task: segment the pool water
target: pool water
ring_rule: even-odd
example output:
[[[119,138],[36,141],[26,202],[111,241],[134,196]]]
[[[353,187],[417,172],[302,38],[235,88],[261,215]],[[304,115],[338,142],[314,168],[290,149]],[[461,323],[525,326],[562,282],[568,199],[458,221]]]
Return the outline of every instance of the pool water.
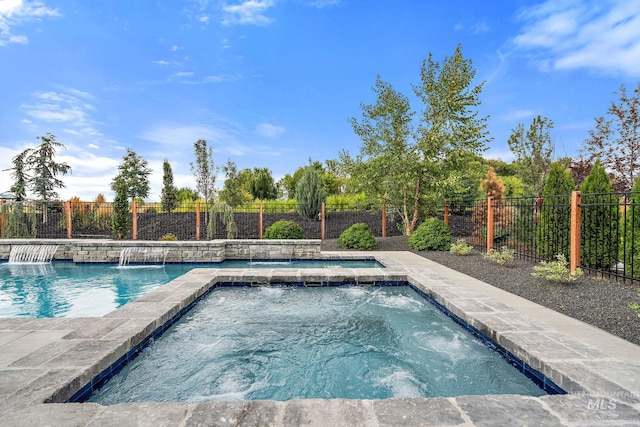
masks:
[[[353,286],[349,287],[273,287],[217,288],[91,397],[90,401],[105,404],[152,401],[157,402],[172,401],[193,403],[202,401],[319,398],[377,399],[411,397],[455,396],[473,394],[521,394],[539,396],[545,393],[498,355],[459,326],[408,286],[370,287]]]
[[[382,267],[374,260],[305,260],[283,261],[257,261],[229,260],[221,263],[209,264],[159,264],[134,265],[123,267],[111,264],[78,264],[71,262],[60,261],[49,263],[30,263],[20,264],[0,263],[0,318],[17,317],[52,318],[59,317],[93,317],[102,316],[152,290],[195,268],[334,268],[338,267],[355,268]]]

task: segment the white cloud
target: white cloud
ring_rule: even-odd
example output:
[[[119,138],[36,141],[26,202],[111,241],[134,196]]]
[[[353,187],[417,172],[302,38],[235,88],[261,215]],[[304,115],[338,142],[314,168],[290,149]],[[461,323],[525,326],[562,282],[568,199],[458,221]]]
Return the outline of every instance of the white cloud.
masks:
[[[284,127],[271,124],[267,123],[259,123],[256,128],[255,133],[261,136],[269,138],[273,138],[277,137],[281,135],[286,131]]]
[[[518,17],[524,24],[521,32],[512,41],[516,49],[530,51],[541,69],[568,69],[587,68],[610,74],[624,74],[635,77],[640,75],[640,2],[620,0],[568,0],[564,1],[548,0],[544,2],[522,10]]]
[[[490,27],[486,22],[482,21],[475,24],[471,27],[471,30],[472,34],[480,34],[488,32],[491,28]]]
[[[86,92],[71,88],[63,88],[58,91],[45,91],[32,93],[32,102],[22,105],[22,108],[29,118],[21,120],[26,124],[33,127],[37,125],[37,122],[56,123],[61,123],[66,125],[65,132],[73,135],[96,136],[103,135],[100,131],[96,129],[97,122],[91,118],[91,112],[95,111],[95,107],[87,101],[91,101],[94,99],[92,95]]]
[[[274,5],[274,0],[245,0],[238,4],[230,5],[225,4],[222,8],[224,15],[222,22],[225,25],[268,25],[273,20],[264,14]]]
[[[52,9],[48,7],[41,1],[18,0],[0,0],[0,46],[5,46],[12,43],[24,44],[28,43],[28,37],[22,34],[14,34],[14,28],[18,27],[28,22],[47,17],[58,17],[60,14],[57,9]]]
[[[500,116],[500,120],[511,121],[518,121],[526,118],[533,117],[536,113],[532,110],[524,109],[511,109],[505,113]]]
[[[340,4],[340,0],[315,0],[310,2],[309,1],[309,5],[313,7],[320,8],[331,7],[336,6]]]

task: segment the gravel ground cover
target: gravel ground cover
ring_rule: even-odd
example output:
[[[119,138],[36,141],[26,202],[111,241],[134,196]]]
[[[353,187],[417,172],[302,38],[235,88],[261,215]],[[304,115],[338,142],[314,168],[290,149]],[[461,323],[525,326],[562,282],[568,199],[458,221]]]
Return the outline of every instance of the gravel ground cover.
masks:
[[[403,236],[377,238],[377,250],[386,251],[410,251],[504,290],[522,297],[556,311],[588,323],[609,332],[635,344],[640,346],[640,319],[633,310],[629,308],[629,302],[640,301],[637,292],[638,285],[624,284],[616,281],[584,276],[573,282],[566,284],[555,283],[531,276],[535,263],[517,259],[505,267],[484,259],[476,249],[467,256],[459,256],[446,252],[417,252],[410,249],[406,242],[407,238]],[[335,239],[323,241],[322,251],[342,250]]]

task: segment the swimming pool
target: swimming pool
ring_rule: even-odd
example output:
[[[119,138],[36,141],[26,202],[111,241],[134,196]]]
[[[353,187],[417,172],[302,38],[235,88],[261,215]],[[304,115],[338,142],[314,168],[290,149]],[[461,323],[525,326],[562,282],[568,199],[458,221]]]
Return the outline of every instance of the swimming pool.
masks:
[[[94,317],[103,315],[195,268],[359,268],[382,267],[374,260],[328,260],[258,261],[228,260],[221,263],[209,264],[197,264],[133,265],[121,268],[114,264],[77,263],[62,261],[47,263],[28,263],[22,264],[0,263],[0,317],[34,317],[39,318],[62,317]]]
[[[456,396],[470,394],[520,394],[538,396],[546,394],[498,355],[449,318],[408,286],[351,286],[347,287],[268,287],[218,288],[212,292],[88,400],[103,404],[130,402],[191,402],[225,400],[288,400],[300,398],[322,398],[377,399],[411,397]]]

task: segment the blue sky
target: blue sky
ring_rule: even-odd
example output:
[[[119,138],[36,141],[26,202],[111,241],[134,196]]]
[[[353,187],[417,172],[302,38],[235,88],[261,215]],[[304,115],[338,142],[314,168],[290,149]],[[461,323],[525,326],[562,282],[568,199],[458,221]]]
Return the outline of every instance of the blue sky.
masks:
[[[415,111],[421,107],[411,92],[423,60],[431,52],[439,62],[461,43],[464,56],[474,61],[477,81],[485,81],[480,114],[489,116],[489,131],[493,138],[484,157],[512,160],[506,141],[518,122],[528,126],[536,115],[548,116],[556,124],[551,133],[558,156],[575,156],[594,125],[594,118],[604,114],[622,83],[631,92],[640,80],[640,0],[475,1],[357,0],[0,0],[0,170],[11,168],[11,159],[25,148],[37,144],[35,137],[50,132],[68,147],[56,158],[71,165],[73,174],[62,177],[68,188],[60,190],[61,199],[77,196],[92,201],[99,192],[112,199],[110,184],[127,146],[145,158],[152,167],[150,200],[160,200],[163,158],[171,160],[176,186],[196,186],[188,164],[193,160],[193,143],[200,138],[206,139],[219,166],[231,159],[240,167],[269,167],[276,180],[309,161],[336,158],[342,148],[356,154],[360,143],[348,123],[348,117],[360,117],[360,102],[374,103],[372,88],[377,74],[411,99]],[[0,171],[0,192],[7,191],[12,183],[8,172]]]

